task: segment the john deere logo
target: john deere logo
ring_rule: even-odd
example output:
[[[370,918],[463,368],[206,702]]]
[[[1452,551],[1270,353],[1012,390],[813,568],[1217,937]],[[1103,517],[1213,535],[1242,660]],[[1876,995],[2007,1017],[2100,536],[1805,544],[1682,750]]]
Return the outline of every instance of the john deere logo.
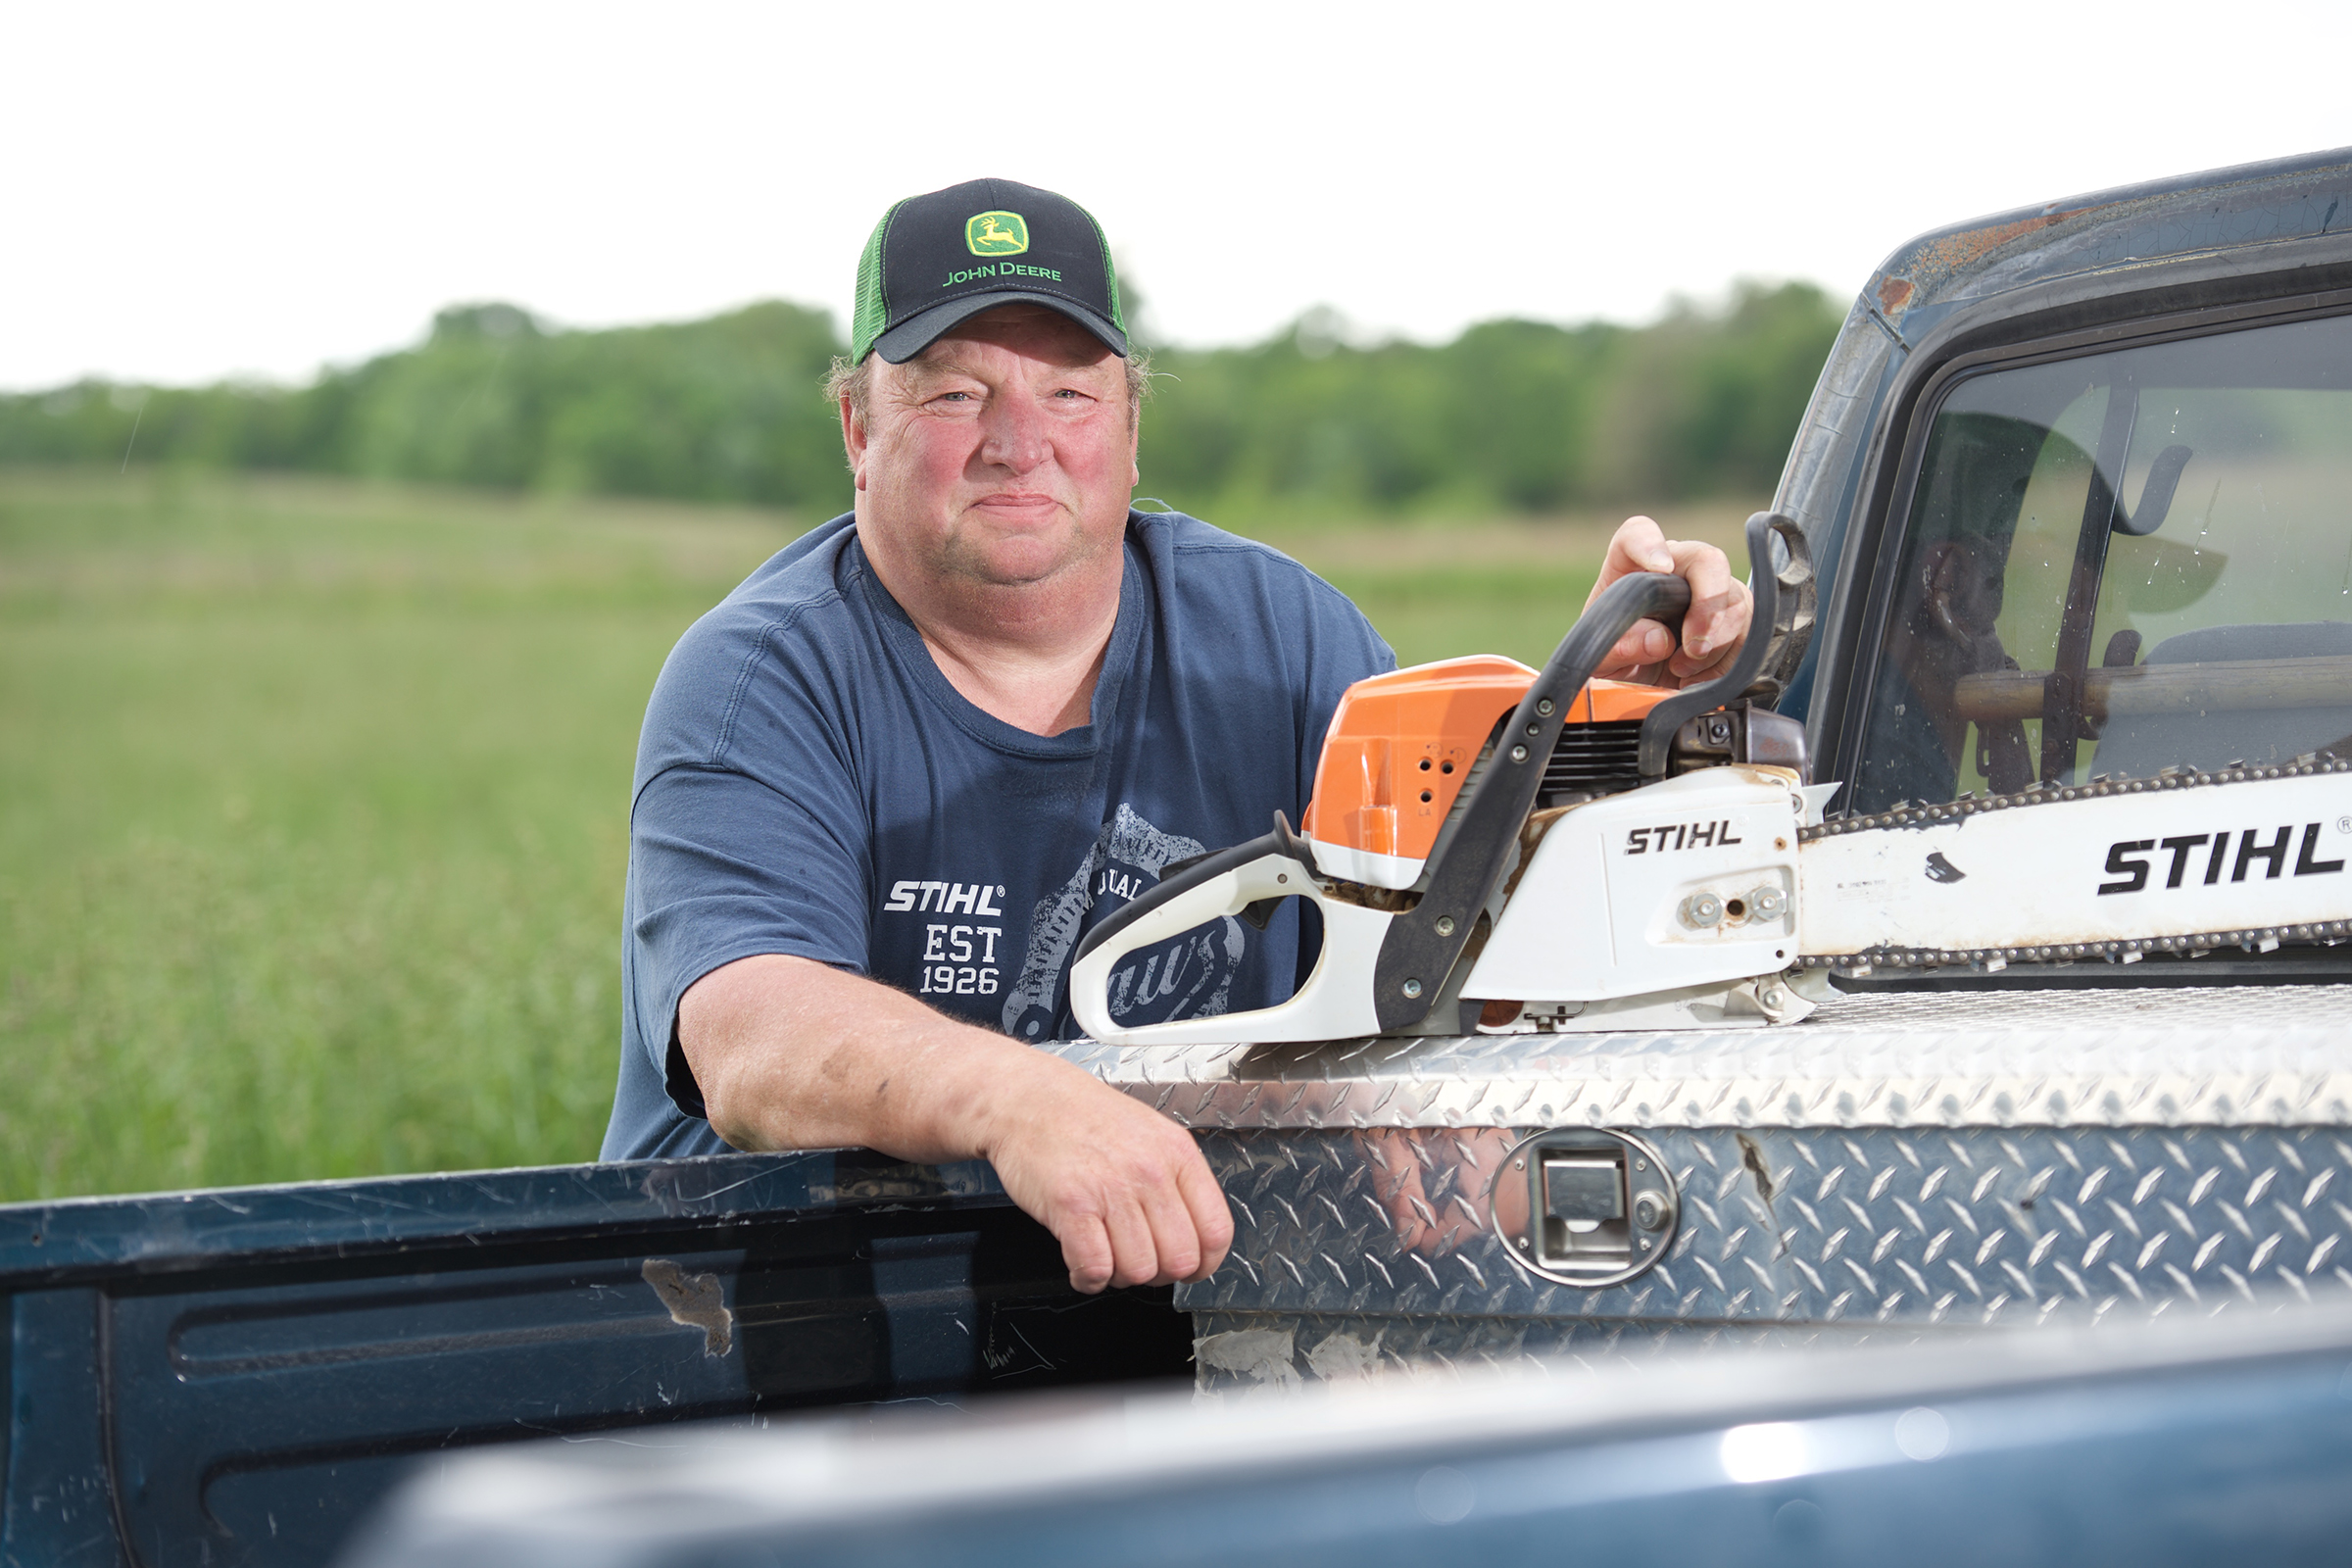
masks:
[[[966,229],[967,248],[976,256],[995,257],[1020,255],[1029,248],[1029,234],[1024,220],[1018,214],[992,210],[967,219]]]

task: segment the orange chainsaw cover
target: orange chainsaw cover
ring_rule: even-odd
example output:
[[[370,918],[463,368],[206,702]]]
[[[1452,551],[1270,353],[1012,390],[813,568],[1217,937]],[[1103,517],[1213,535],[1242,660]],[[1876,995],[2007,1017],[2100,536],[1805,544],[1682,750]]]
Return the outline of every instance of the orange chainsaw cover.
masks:
[[[1425,859],[1472,765],[1495,726],[1523,698],[1538,671],[1505,657],[1481,655],[1427,663],[1361,680],[1345,691],[1328,730],[1303,829],[1320,843],[1409,859]],[[1663,688],[1596,679],[1586,686],[1568,710],[1567,723],[1640,719],[1672,692]]]

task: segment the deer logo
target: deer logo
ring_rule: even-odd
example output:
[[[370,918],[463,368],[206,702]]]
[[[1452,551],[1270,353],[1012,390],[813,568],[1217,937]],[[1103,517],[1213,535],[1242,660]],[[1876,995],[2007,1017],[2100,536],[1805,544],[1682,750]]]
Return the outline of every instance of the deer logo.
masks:
[[[997,257],[1020,255],[1029,248],[1029,237],[1025,221],[1020,215],[1003,211],[993,211],[976,215],[967,220],[965,234],[968,249],[977,257]]]

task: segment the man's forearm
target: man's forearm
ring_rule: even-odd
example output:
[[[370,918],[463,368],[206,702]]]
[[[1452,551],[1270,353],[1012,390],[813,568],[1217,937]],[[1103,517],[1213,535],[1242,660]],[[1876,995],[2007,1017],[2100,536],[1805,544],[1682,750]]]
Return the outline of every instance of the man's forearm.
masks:
[[[1014,1202],[1054,1231],[1078,1290],[1203,1277],[1220,1263],[1233,1235],[1225,1200],[1191,1136],[1173,1121],[1061,1059],[1001,1035],[945,1017],[900,992],[806,959],[768,955],[736,961],[699,980],[680,1001],[679,1038],[714,1129],[731,1145],[746,1150],[862,1146],[910,1160],[988,1159]]]
[[[945,1016],[893,988],[805,958],[761,955],[723,966],[690,988],[680,1004],[679,1036],[714,1130],[730,1145],[746,1151],[866,1146],[909,1160],[943,1160],[986,1155],[988,1118],[1006,1089],[1049,1059],[1010,1039]]]

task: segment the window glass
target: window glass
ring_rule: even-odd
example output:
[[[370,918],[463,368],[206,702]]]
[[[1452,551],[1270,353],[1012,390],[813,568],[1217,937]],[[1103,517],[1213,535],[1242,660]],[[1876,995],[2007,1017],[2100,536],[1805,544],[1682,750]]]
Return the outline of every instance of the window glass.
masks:
[[[2273,325],[1978,374],[1956,384],[1936,414],[1908,518],[1893,599],[1846,808],[1861,811],[2098,776],[2150,776],[2164,768],[2269,762],[2328,749],[2352,757],[2352,317]]]

